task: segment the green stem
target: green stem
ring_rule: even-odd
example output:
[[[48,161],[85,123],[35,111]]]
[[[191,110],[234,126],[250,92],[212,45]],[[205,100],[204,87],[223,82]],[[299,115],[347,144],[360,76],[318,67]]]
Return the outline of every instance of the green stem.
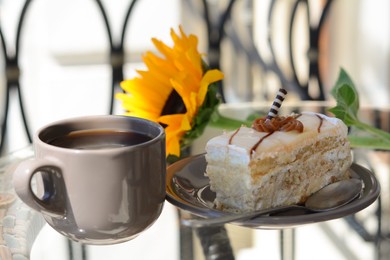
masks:
[[[385,142],[381,139],[379,138],[363,136],[358,136],[350,135],[349,134],[348,139],[351,145],[351,147],[356,148],[374,149],[389,150],[390,150],[390,142]]]
[[[243,125],[251,125],[251,122],[247,121],[243,121],[227,117],[226,117],[222,115],[218,112],[216,112],[213,118],[210,122],[209,125],[213,127],[225,129],[235,129],[240,127]]]
[[[390,142],[390,133],[387,132],[377,128],[373,127],[372,126],[359,121],[357,122],[353,125],[360,129],[368,132],[381,139],[386,142]]]

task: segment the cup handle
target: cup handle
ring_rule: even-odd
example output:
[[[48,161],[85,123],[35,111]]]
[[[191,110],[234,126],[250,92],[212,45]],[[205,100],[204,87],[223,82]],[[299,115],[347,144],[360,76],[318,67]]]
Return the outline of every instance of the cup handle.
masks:
[[[22,201],[35,210],[44,212],[53,217],[64,217],[66,212],[65,207],[66,199],[65,194],[65,184],[62,175],[61,167],[58,166],[52,161],[45,159],[37,159],[37,158],[21,162],[17,167],[13,175],[13,183],[15,191]],[[34,192],[32,186],[32,179],[38,172],[41,173],[42,186],[42,198],[39,198]]]

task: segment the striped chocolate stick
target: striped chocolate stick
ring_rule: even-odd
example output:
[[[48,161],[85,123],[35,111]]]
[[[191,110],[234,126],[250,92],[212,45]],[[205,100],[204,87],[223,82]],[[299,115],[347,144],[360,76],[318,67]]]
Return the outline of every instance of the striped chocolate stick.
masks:
[[[287,92],[285,89],[281,88],[280,88],[268,113],[267,118],[267,119],[271,119],[277,116],[279,110],[283,101],[284,101],[286,94],[287,96]]]

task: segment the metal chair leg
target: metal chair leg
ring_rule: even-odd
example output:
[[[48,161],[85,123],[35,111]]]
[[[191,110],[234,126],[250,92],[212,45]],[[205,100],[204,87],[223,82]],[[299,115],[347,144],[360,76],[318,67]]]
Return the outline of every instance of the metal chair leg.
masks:
[[[294,260],[295,258],[295,230],[293,229],[284,229],[280,230],[280,240],[281,260]]]

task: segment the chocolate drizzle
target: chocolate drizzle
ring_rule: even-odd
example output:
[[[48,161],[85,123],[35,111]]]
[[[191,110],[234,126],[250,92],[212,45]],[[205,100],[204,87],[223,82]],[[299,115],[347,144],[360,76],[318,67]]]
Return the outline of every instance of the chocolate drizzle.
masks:
[[[264,140],[268,137],[274,133],[275,132],[270,132],[268,133],[264,136],[251,148],[250,153],[251,154],[253,154],[251,153],[257,149],[257,148],[263,141]]]
[[[323,122],[323,118],[317,114],[316,115],[320,120],[319,127],[318,125],[317,132],[320,133]]]
[[[229,141],[228,143],[231,144],[232,144],[232,143],[234,136],[238,133],[241,128],[242,127],[239,128],[230,136]]]

